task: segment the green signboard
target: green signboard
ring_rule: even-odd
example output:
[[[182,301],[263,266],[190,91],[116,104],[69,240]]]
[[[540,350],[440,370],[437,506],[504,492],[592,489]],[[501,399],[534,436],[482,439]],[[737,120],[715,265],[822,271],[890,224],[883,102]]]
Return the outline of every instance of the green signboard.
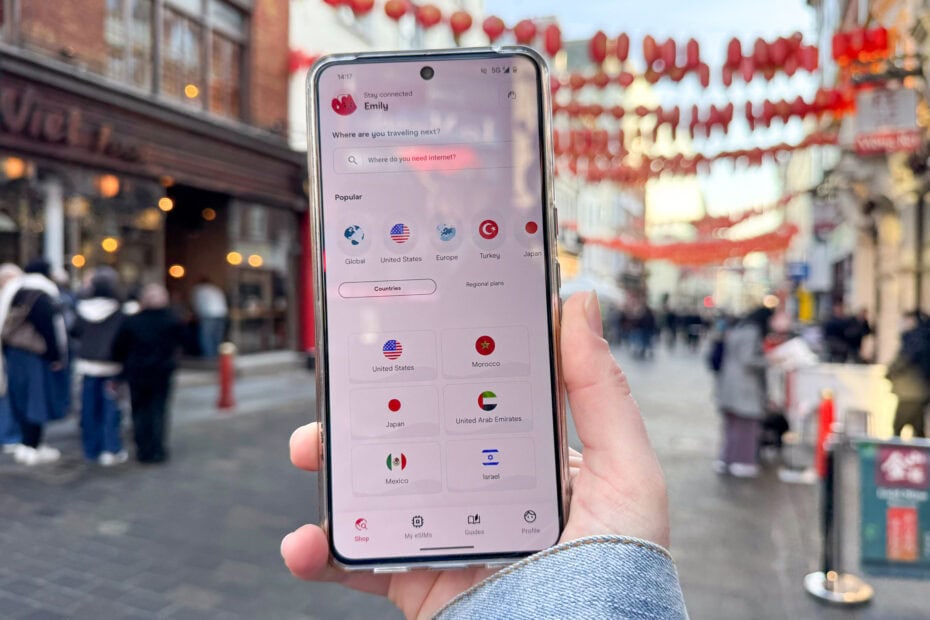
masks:
[[[863,572],[878,575],[930,579],[930,442],[861,441],[858,445],[861,469],[861,564]]]

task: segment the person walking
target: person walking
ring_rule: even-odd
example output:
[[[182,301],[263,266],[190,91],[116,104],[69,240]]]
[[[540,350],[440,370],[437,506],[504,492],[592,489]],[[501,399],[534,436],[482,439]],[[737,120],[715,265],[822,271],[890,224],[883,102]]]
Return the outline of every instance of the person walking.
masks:
[[[173,374],[176,368],[176,356],[181,343],[183,326],[180,320],[169,307],[169,297],[165,288],[156,284],[149,284],[143,290],[140,297],[141,312],[127,318],[118,332],[114,345],[114,357],[123,364],[123,378],[128,382],[132,407],[133,435],[136,446],[136,459],[142,463],[160,463],[168,459],[167,443],[169,420],[168,406]]]
[[[0,395],[7,394],[11,415],[21,430],[22,444],[15,448],[14,459],[21,464],[32,466],[55,462],[60,458],[60,451],[42,443],[45,423],[62,416],[64,412],[59,410],[51,373],[61,369],[67,360],[67,340],[64,321],[57,304],[58,292],[56,285],[49,279],[49,263],[43,260],[36,260],[27,265],[22,276],[8,280],[0,293]]]
[[[82,444],[85,457],[104,466],[111,466],[125,462],[128,457],[121,440],[121,413],[118,400],[117,381],[122,369],[113,354],[113,343],[124,318],[118,287],[118,275],[111,267],[99,267],[90,280],[90,297],[79,301],[76,308],[77,318],[72,332],[78,342],[76,372],[82,376],[81,418]]]
[[[846,315],[843,303],[834,303],[832,307],[832,316],[823,324],[823,335],[828,363],[847,363],[850,353],[847,332],[850,325],[850,318]]]
[[[722,364],[716,378],[716,398],[718,407],[723,418],[723,438],[720,456],[714,464],[715,471],[741,477],[755,477],[759,474],[758,449],[762,421],[766,413],[766,362],[763,351],[763,342],[768,330],[772,312],[769,308],[760,307],[746,316],[725,333]]]
[[[914,437],[926,437],[925,419],[927,407],[930,403],[930,325],[919,311],[911,311],[902,318],[902,328],[901,345],[898,353],[888,369],[887,376],[892,383],[892,390],[899,399],[893,423],[894,436],[900,436],[904,426],[911,425]]]
[[[13,417],[8,395],[0,389],[0,442],[3,454],[14,454],[22,442],[22,433],[19,424]],[[2,299],[2,292],[5,284],[22,276],[22,271],[17,265],[10,263],[0,264],[0,299]],[[0,318],[0,325],[4,322]]]
[[[228,307],[225,295],[221,288],[214,284],[206,277],[202,277],[198,284],[194,286],[192,294],[192,306],[198,321],[198,336],[202,356],[209,359],[217,358],[218,350],[224,336],[228,314]]]
[[[862,353],[863,340],[874,332],[868,318],[868,313],[866,309],[861,309],[856,316],[850,318],[845,331],[845,335],[850,361],[858,364],[867,363]]]

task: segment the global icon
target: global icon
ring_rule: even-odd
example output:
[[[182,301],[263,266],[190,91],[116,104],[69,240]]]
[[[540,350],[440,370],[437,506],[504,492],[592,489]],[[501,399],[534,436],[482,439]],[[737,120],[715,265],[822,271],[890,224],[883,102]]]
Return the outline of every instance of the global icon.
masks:
[[[356,246],[360,245],[365,238],[365,234],[361,227],[357,225],[349,225],[344,232],[344,236],[351,245]]]

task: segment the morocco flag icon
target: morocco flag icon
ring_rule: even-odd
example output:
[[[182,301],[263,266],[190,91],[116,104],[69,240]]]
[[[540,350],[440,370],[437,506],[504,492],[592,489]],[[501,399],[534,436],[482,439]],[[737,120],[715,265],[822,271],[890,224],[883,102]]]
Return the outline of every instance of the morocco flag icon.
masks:
[[[405,454],[401,453],[398,455],[393,455],[389,453],[387,456],[386,463],[387,469],[391,471],[405,469],[407,464],[407,459]]]
[[[484,335],[476,339],[475,348],[480,355],[486,356],[492,354],[495,349],[495,341],[490,336]]]

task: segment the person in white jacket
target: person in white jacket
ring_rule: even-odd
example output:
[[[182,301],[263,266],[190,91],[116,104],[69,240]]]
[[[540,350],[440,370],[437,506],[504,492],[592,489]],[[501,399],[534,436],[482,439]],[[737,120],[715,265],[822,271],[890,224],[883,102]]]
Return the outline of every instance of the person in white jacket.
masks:
[[[129,457],[123,447],[121,432],[121,414],[115,385],[122,369],[121,364],[114,359],[113,344],[125,317],[118,289],[118,277],[115,271],[107,266],[96,269],[90,283],[90,297],[79,301],[76,307],[76,320],[72,333],[78,342],[75,371],[82,376],[81,421],[83,451],[87,459],[108,466],[125,462]]]

